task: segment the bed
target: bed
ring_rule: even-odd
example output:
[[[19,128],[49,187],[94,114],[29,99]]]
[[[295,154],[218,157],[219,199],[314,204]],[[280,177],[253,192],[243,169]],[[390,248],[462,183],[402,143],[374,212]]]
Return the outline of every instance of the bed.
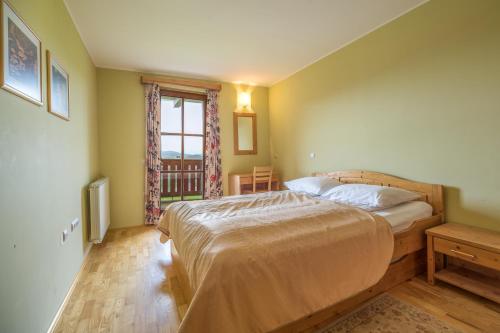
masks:
[[[443,223],[443,207],[442,186],[411,181],[379,173],[363,171],[340,171],[314,175],[331,177],[343,183],[361,183],[397,187],[420,193],[421,199],[432,207],[432,215],[419,219],[422,210],[417,207],[397,212],[367,213],[285,192],[270,194],[255,200],[244,197],[219,201],[211,214],[212,203],[202,203],[194,217],[188,217],[194,210],[180,204],[166,218],[172,229],[159,226],[160,230],[170,236],[173,260],[184,295],[190,304],[179,332],[251,331],[296,332],[313,331],[368,299],[424,271],[425,267],[425,229]],[[211,242],[209,235],[219,235],[231,235],[231,241]],[[255,214],[255,223],[249,223],[245,216]],[[198,220],[188,226],[178,220]],[[211,232],[199,233],[199,224]],[[191,254],[204,252],[204,258]],[[417,216],[415,221],[408,220],[408,216]],[[360,266],[369,272],[360,271]],[[287,215],[301,217],[293,219]],[[302,238],[311,240],[308,244]],[[282,225],[280,230],[275,224]]]

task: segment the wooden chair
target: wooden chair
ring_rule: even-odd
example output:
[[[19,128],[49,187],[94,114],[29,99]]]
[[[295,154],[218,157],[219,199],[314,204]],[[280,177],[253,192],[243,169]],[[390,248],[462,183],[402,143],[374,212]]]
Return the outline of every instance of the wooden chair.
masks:
[[[253,184],[252,191],[247,191],[243,192],[246,194],[253,193],[267,192],[271,191],[272,175],[273,171],[273,167],[271,166],[263,166],[261,167],[255,166],[253,170]],[[267,183],[267,189],[263,190],[257,190],[257,184],[259,183]]]

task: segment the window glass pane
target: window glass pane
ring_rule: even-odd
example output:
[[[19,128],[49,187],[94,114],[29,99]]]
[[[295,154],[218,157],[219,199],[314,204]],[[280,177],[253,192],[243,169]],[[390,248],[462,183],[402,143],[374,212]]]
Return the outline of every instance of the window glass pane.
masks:
[[[184,200],[198,200],[202,199],[203,191],[203,172],[186,172],[186,170],[183,174],[183,190]]]
[[[182,99],[177,97],[161,96],[161,132],[181,133],[182,129]]]
[[[162,135],[161,140],[161,159],[168,160],[181,160],[181,135]]]
[[[178,172],[174,172],[170,173],[161,173],[161,185],[160,189],[161,197],[160,201],[162,210],[165,209],[166,205],[171,202],[181,200],[182,180],[182,173]]]
[[[203,137],[184,136],[184,170],[203,170],[202,162],[203,164]]]
[[[184,132],[188,134],[203,134],[203,111],[204,103],[203,101],[186,99],[184,101]]]

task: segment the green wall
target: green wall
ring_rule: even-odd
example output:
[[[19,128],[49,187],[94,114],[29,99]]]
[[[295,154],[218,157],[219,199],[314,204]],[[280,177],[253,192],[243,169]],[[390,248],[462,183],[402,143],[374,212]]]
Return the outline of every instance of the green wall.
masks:
[[[283,172],[285,179],[309,174],[315,171],[362,169],[383,172],[419,181],[444,184],[446,189],[447,220],[500,230],[500,129],[500,0],[433,0],[275,85],[270,90],[270,127],[273,164]],[[317,154],[315,159],[308,158],[311,151]]]
[[[98,68],[98,87],[100,172],[110,178],[111,200],[111,224],[112,228],[140,225],[144,222],[144,184],[145,132],[144,89],[140,81],[141,73]],[[237,86],[229,83],[223,83],[219,99],[219,108],[221,135],[221,148],[224,190],[227,194],[227,187],[228,173],[233,172],[250,171],[254,165],[269,165],[269,158],[268,89],[261,87],[252,87],[252,106],[257,115],[258,128],[258,155],[233,156],[233,112],[237,107]]]
[[[80,267],[86,248],[87,202],[86,185],[98,175],[97,134],[96,70],[74,26],[62,0],[11,0],[12,5],[41,39],[43,49],[42,74],[44,106],[37,106],[4,90],[0,89],[0,262],[0,332],[46,332]],[[47,109],[45,49],[50,50],[68,72],[70,79],[70,113],[71,121],[67,122],[48,113]],[[83,221],[64,245],[60,244],[61,233],[76,217]]]

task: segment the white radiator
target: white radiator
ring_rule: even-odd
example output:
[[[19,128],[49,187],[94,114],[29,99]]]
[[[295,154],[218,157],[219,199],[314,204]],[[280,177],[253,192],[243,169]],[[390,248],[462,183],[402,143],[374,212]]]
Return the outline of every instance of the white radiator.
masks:
[[[109,226],[110,222],[109,193],[109,178],[102,178],[89,185],[90,199],[90,235],[89,240],[95,243],[101,243]]]

